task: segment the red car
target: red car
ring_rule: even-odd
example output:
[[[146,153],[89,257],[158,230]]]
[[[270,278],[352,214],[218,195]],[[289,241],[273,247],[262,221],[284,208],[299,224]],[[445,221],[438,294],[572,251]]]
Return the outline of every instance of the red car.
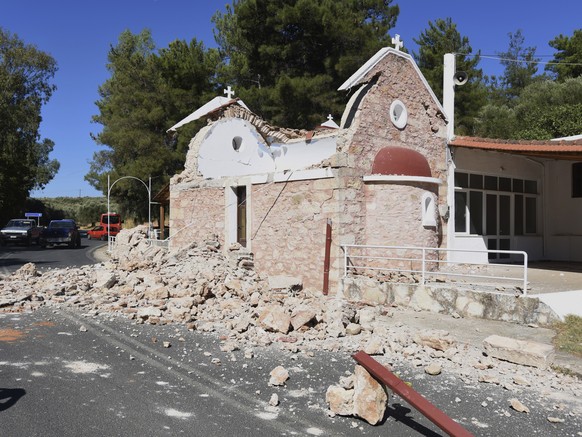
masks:
[[[93,239],[106,240],[108,235],[107,230],[107,228],[99,225],[100,226],[96,226],[87,232],[87,238],[89,239]],[[109,235],[114,236],[118,234],[117,230],[111,229]]]

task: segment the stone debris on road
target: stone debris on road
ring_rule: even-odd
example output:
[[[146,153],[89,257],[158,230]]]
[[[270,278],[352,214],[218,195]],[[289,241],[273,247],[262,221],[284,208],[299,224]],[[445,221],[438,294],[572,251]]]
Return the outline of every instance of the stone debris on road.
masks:
[[[236,243],[223,253],[216,238],[210,238],[205,245],[195,245],[174,251],[150,245],[146,240],[147,226],[120,232],[110,259],[98,264],[73,268],[39,271],[34,264],[27,264],[11,275],[0,277],[0,311],[31,311],[45,305],[73,307],[90,316],[115,313],[131,319],[137,324],[163,325],[173,323],[183,324],[189,329],[221,335],[221,352],[243,349],[245,359],[252,359],[257,348],[274,344],[290,352],[311,355],[319,351],[342,351],[349,354],[363,349],[388,368],[405,362],[421,369],[432,379],[452,374],[467,384],[495,384],[515,395],[526,389],[536,391],[562,407],[565,398],[571,403],[571,413],[575,418],[582,410],[582,383],[576,376],[556,372],[549,366],[552,350],[518,342],[518,349],[538,351],[529,362],[525,353],[511,354],[512,339],[488,338],[481,348],[459,342],[448,332],[432,329],[417,330],[402,323],[390,323],[394,313],[403,309],[391,306],[372,306],[351,302],[304,289],[296,278],[265,278],[253,270],[252,255]],[[356,366],[354,374],[328,389],[325,395],[330,415],[353,415],[374,424],[382,420],[388,398],[385,390],[360,366]],[[269,386],[284,387],[290,373],[280,365],[270,372]],[[527,413],[530,409],[513,397],[509,403],[513,410]],[[562,410],[563,416],[547,415],[548,421],[557,424],[570,414]],[[273,407],[279,406],[279,399],[273,395],[268,403]],[[219,358],[211,358],[211,364],[222,365]],[[171,347],[170,342],[163,342],[165,348]],[[207,351],[203,354],[210,358],[213,354]]]

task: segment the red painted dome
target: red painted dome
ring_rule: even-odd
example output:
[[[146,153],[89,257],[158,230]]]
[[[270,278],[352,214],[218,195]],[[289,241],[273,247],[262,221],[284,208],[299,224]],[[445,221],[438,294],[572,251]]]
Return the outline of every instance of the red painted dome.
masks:
[[[378,152],[374,160],[372,168],[372,174],[377,175],[398,175],[420,177],[431,177],[431,170],[427,160],[421,153],[404,147],[385,147]]]

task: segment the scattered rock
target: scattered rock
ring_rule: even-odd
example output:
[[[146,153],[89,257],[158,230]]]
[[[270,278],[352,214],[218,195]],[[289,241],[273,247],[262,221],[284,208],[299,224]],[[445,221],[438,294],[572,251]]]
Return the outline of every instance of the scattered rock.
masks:
[[[483,342],[485,352],[490,356],[503,360],[518,364],[536,367],[544,369],[549,367],[552,363],[555,354],[553,346],[534,342],[519,340],[496,335],[493,335],[486,338]]]
[[[511,408],[518,412],[526,413],[530,412],[528,407],[524,406],[518,399],[514,398],[513,398],[509,400]]]
[[[291,325],[291,319],[289,315],[282,306],[276,305],[268,305],[259,316],[258,321],[259,325],[269,331],[279,332],[284,334],[288,333]]]
[[[289,377],[289,373],[288,372],[284,367],[280,366],[278,366],[270,372],[270,376],[269,385],[276,386],[281,386],[285,384]]]
[[[520,392],[522,387],[532,387],[546,395],[555,391],[579,398],[580,381],[548,370],[553,351],[544,350],[532,355],[532,343],[523,344],[509,339],[499,343],[489,338],[482,349],[458,343],[448,332],[431,330],[414,332],[405,324],[394,325],[389,317],[397,308],[356,304],[304,290],[296,278],[286,283],[277,278],[278,285],[257,274],[252,268],[252,254],[235,244],[224,254],[217,239],[209,238],[205,243],[171,251],[153,248],[144,241],[146,230],[137,227],[120,236],[111,261],[79,268],[39,270],[32,264],[26,265],[13,274],[0,276],[0,308],[4,311],[34,310],[44,305],[75,307],[90,315],[113,313],[128,317],[136,323],[159,324],[178,323],[190,330],[219,333],[221,339],[220,350],[227,354],[242,348],[245,360],[252,359],[262,346],[273,344],[277,347],[294,353],[293,358],[311,357],[320,351],[346,351],[365,350],[382,362],[397,366],[403,362],[419,367],[429,374],[437,374],[443,371],[458,376],[464,383],[474,385],[477,381],[497,385],[512,392]],[[341,378],[338,387],[325,393],[332,414],[365,415],[371,423],[382,416],[371,396],[357,414],[354,406],[355,378],[354,374]],[[270,385],[283,386],[290,375],[281,366],[282,374],[271,375]],[[530,411],[526,406],[511,403],[514,411]],[[523,368],[523,364],[547,369],[541,378],[538,369]],[[220,359],[214,357],[210,362],[221,366]],[[213,350],[203,353],[207,357],[212,357]],[[85,332],[82,325],[78,331]]]
[[[413,340],[418,344],[423,346],[427,346],[433,349],[440,351],[445,351],[455,346],[456,343],[454,339],[450,337],[449,332],[426,332],[417,334]]]
[[[381,421],[385,414],[388,397],[382,385],[377,382],[362,366],[356,365],[353,377],[353,388],[344,388],[345,380],[342,385],[331,385],[326,392],[326,400],[332,413],[344,416],[354,416],[359,417],[374,425]]]
[[[271,406],[275,407],[279,405],[279,398],[277,394],[275,393],[273,393],[270,398],[269,403]]]
[[[354,323],[350,323],[345,327],[345,331],[347,335],[359,335],[362,330],[362,329],[361,325]]]
[[[430,364],[424,368],[425,373],[430,375],[433,376],[439,375],[442,371],[442,370],[441,366],[436,363],[432,363]]]
[[[326,402],[328,403],[330,411],[337,415],[346,416],[354,415],[354,407],[353,403],[354,393],[354,389],[346,389],[337,385],[333,385],[328,388],[326,392]]]

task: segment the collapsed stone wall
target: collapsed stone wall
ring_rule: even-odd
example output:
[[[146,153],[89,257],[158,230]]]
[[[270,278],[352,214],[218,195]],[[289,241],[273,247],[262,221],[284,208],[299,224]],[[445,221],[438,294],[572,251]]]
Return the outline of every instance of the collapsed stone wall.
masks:
[[[344,351],[350,353],[363,350],[387,366],[411,365],[425,368],[428,375],[447,373],[459,376],[466,384],[489,383],[499,385],[518,393],[526,380],[529,388],[550,392],[559,387],[561,399],[567,395],[575,399],[580,392],[580,382],[574,377],[535,367],[526,367],[484,354],[483,349],[459,342],[447,332],[428,328],[420,331],[401,323],[395,324],[391,320],[400,307],[388,304],[371,305],[322,296],[303,288],[301,283],[280,281],[258,274],[254,269],[252,255],[236,244],[223,251],[215,236],[210,236],[202,243],[171,251],[151,245],[146,239],[147,227],[140,227],[120,233],[110,260],[97,264],[74,268],[39,271],[34,264],[27,264],[12,275],[0,277],[0,311],[20,311],[33,310],[45,305],[74,307],[89,315],[116,314],[132,319],[138,324],[184,324],[190,329],[221,334],[221,350],[250,349],[274,344],[293,353],[312,354],[319,351]],[[332,414],[354,414],[367,418],[358,408],[352,408],[356,394],[348,387],[343,387],[350,408],[336,404],[332,398],[337,389],[327,394]],[[383,415],[373,413],[371,423]]]

